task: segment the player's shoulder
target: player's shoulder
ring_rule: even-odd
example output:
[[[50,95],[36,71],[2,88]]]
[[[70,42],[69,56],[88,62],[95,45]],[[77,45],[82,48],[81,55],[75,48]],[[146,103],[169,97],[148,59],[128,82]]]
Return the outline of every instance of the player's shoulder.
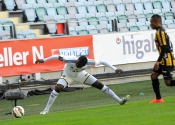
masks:
[[[158,30],[158,31],[162,31],[165,32],[165,29],[161,26]]]

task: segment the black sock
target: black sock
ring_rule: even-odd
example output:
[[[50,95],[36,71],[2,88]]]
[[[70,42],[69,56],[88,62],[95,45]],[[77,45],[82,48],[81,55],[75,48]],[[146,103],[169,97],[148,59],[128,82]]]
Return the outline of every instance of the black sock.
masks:
[[[171,86],[175,86],[175,80],[171,80],[170,85]]]
[[[161,99],[161,96],[159,88],[159,84],[160,84],[158,79],[152,79],[152,86],[156,96],[156,99]]]

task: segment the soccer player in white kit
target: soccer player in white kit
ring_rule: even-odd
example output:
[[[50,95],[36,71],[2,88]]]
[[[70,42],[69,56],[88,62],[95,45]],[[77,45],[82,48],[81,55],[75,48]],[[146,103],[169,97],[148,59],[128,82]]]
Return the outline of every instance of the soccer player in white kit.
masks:
[[[34,63],[43,63],[50,60],[54,60],[57,59],[66,63],[62,74],[57,83],[54,90],[51,93],[47,104],[45,108],[40,114],[46,114],[48,113],[50,108],[59,94],[59,92],[72,83],[83,83],[86,85],[88,85],[96,88],[102,91],[111,97],[115,99],[118,103],[122,105],[126,103],[130,98],[130,95],[126,95],[125,97],[121,98],[120,98],[109,88],[105,85],[104,85],[93,76],[88,73],[83,69],[85,69],[89,67],[101,65],[104,65],[112,69],[117,73],[122,73],[123,75],[123,71],[120,69],[118,69],[104,61],[88,59],[84,56],[80,56],[79,58],[75,57],[66,56],[58,55],[54,55],[44,59],[39,59]]]

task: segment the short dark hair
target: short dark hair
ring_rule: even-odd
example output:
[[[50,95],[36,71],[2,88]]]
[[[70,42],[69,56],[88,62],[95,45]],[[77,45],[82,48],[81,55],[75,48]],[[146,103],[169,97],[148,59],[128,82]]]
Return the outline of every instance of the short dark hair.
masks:
[[[83,65],[86,65],[87,61],[87,60],[86,56],[81,56],[80,55],[79,60]]]
[[[158,22],[162,22],[161,17],[160,15],[156,14],[155,14],[151,17],[154,21]]]

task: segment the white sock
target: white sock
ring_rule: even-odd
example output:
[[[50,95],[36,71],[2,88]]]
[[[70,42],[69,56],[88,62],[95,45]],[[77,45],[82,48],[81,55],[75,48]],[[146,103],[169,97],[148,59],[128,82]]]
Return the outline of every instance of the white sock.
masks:
[[[59,93],[58,93],[54,90],[53,90],[50,95],[49,99],[46,106],[44,110],[50,111],[49,110],[50,108],[54,102],[57,97]]]
[[[105,93],[109,95],[109,96],[113,98],[120,103],[121,101],[121,99],[109,88],[105,85],[104,86],[101,90]]]

